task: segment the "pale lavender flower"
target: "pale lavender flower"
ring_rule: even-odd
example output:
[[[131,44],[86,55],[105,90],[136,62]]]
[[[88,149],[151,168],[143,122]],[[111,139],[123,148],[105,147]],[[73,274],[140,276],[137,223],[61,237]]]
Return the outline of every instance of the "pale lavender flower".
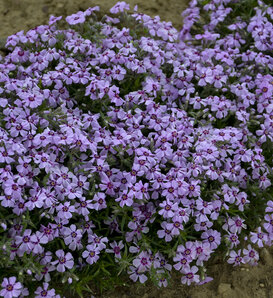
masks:
[[[159,230],[158,229],[157,234],[159,238],[164,238],[166,242],[170,242],[172,239],[172,230],[168,229],[167,227],[168,223],[165,221],[164,220],[161,224],[161,226],[163,229],[164,230]]]
[[[244,262],[244,260],[242,256],[241,255],[241,249],[239,249],[238,252],[234,251],[235,250],[230,251],[229,255],[229,259],[226,261],[230,264],[235,264],[232,266],[237,266],[243,264]]]
[[[257,265],[257,261],[259,260],[259,255],[257,251],[252,248],[250,244],[248,244],[247,249],[243,249],[244,258],[244,262],[249,264],[252,265]]]
[[[127,2],[121,1],[119,2],[117,2],[110,10],[110,11],[112,14],[116,14],[120,12],[123,12],[124,10],[128,10],[130,9],[129,4],[125,3]]]
[[[81,240],[82,236],[82,231],[79,229],[77,229],[76,225],[72,224],[69,228],[65,228],[64,233],[64,241],[66,245],[69,245],[69,249],[73,250],[74,251],[76,249],[78,241]]]
[[[181,253],[177,253],[175,257],[173,259],[174,262],[179,262],[173,265],[173,266],[176,270],[180,271],[182,269],[190,268],[190,264],[192,260],[190,257],[186,256],[185,255]]]
[[[129,275],[131,279],[135,282],[139,279],[140,283],[145,283],[147,280],[148,279],[146,275],[139,271],[139,269],[133,266],[130,266],[128,272]]]
[[[182,273],[184,274],[181,279],[181,283],[189,285],[194,282],[197,283],[200,281],[200,276],[197,274],[196,274],[198,271],[198,267],[194,266],[193,267],[189,267],[181,270]]]
[[[256,244],[260,247],[263,247],[264,245],[268,240],[268,235],[265,233],[261,231],[261,227],[258,227],[257,231],[256,233],[252,232],[250,232],[250,239],[252,243],[258,243]]]
[[[7,278],[5,277],[2,282],[1,285],[3,289],[0,292],[0,296],[2,296],[6,298],[18,297],[22,292],[23,288],[22,284],[20,282],[16,282],[16,277],[11,277]]]
[[[18,247],[18,255],[21,256],[26,252],[28,253],[32,250],[34,246],[31,240],[31,236],[32,230],[28,229],[26,231],[25,229],[23,236],[16,236],[15,238],[15,242]]]
[[[144,272],[148,270],[150,268],[151,264],[150,260],[149,255],[147,252],[143,251],[133,260],[133,265],[137,268],[139,272]]]
[[[66,268],[68,269],[72,269],[74,264],[74,262],[72,254],[68,252],[68,253],[65,254],[63,250],[57,250],[56,253],[58,260],[51,262],[52,265],[57,265],[57,271],[60,272],[65,272]]]
[[[81,11],[77,12],[79,13],[73,14],[71,15],[66,17],[66,20],[68,24],[73,25],[83,23],[85,22],[85,14]]]
[[[221,236],[220,232],[219,232],[215,230],[210,229],[202,233],[201,238],[203,239],[210,244],[211,249],[214,249],[218,247],[221,242]]]
[[[114,253],[115,258],[116,258],[120,259],[121,257],[120,250],[121,252],[121,250],[124,246],[123,242],[121,241],[123,240],[119,241],[119,243],[118,243],[115,241],[111,243],[110,242],[110,247],[111,245],[112,249],[106,249],[105,251],[109,253]]]
[[[82,256],[82,257],[86,259],[86,262],[92,265],[92,264],[97,262],[99,258],[99,255],[100,251],[98,247],[97,247],[93,244],[86,246],[87,250],[83,251]]]
[[[65,202],[63,205],[62,203],[57,206],[56,209],[58,212],[58,217],[61,218],[70,219],[72,216],[72,212],[75,212],[75,206],[71,205],[70,206],[70,202]]]
[[[44,284],[43,282],[43,287],[38,287],[34,293],[36,294],[35,297],[36,298],[49,297],[60,298],[60,295],[56,295],[55,293],[55,289],[50,289],[50,290],[48,289],[49,285],[46,281]]]

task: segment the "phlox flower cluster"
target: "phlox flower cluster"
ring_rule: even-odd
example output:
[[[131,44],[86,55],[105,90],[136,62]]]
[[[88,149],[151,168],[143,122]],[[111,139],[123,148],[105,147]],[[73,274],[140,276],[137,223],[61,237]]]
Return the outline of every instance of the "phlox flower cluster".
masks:
[[[6,239],[6,244],[0,249],[2,257],[9,261],[3,272],[0,297],[21,297],[31,295],[38,297],[59,297],[59,291],[51,286],[58,280],[75,287],[83,275],[98,277],[106,272],[118,275],[122,271],[126,271],[131,279],[143,283],[150,278],[159,286],[167,286],[173,269],[180,272],[182,284],[202,284],[212,279],[206,273],[206,263],[213,256],[224,252],[227,262],[234,265],[247,264],[256,265],[259,258],[257,248],[272,244],[273,236],[272,160],[273,120],[273,8],[260,1],[250,18],[247,14],[238,15],[238,2],[229,0],[211,0],[203,6],[202,1],[193,0],[183,14],[184,24],[180,34],[171,24],[138,12],[136,7],[132,16],[126,13],[130,5],[120,1],[110,10],[111,14],[98,21],[96,16],[97,6],[66,17],[67,29],[59,29],[60,17],[51,17],[48,25],[41,25],[25,33],[21,31],[7,38],[6,48],[11,52],[0,60],[0,186],[1,238]],[[27,263],[30,258],[34,265],[18,273],[12,264],[20,262]],[[206,17],[205,26],[200,22]]]

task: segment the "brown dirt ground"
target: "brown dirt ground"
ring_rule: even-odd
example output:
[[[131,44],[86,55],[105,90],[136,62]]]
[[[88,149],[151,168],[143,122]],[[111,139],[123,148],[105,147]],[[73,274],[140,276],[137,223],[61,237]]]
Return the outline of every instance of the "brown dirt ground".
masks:
[[[213,282],[200,286],[192,286],[188,287],[181,284],[179,276],[174,279],[170,287],[158,290],[153,286],[149,284],[143,286],[134,284],[128,287],[119,287],[112,291],[104,294],[102,298],[114,298],[118,297],[125,298],[133,297],[150,298],[174,298],[178,297],[191,298],[211,298],[215,297],[224,298],[269,298],[273,297],[273,258],[272,249],[263,249],[261,252],[261,261],[259,265],[255,267],[243,266],[245,267],[235,268],[222,262],[215,262],[208,266],[208,274],[214,278]],[[8,36],[22,30],[28,30],[38,25],[46,24],[51,14],[57,16],[61,15],[65,16],[87,8],[98,5],[101,7],[101,11],[107,13],[116,2],[112,0],[5,0],[0,0],[0,40],[4,39]],[[181,29],[181,12],[186,7],[188,0],[127,0],[132,9],[137,4],[140,12],[146,13],[151,16],[159,15],[163,21],[171,21],[177,29]]]

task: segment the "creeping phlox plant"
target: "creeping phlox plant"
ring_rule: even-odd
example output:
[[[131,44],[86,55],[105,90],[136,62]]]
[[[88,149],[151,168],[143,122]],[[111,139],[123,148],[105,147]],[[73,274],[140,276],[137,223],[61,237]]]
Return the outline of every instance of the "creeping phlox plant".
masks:
[[[213,279],[206,274],[206,262],[214,256],[220,256],[233,265],[247,264],[256,265],[259,257],[257,248],[272,244],[273,236],[272,162],[273,145],[273,8],[260,1],[213,0],[209,1],[192,1],[184,13],[184,24],[180,33],[168,22],[139,13],[128,14],[129,5],[120,1],[110,10],[111,15],[98,20],[98,7],[90,8],[67,17],[66,22],[59,17],[51,17],[49,23],[8,37],[6,47],[11,52],[0,60],[0,184],[0,217],[1,226],[0,235],[1,297],[61,297],[64,288],[63,284],[80,295],[98,282],[103,289],[124,280],[124,272],[134,281],[144,282],[150,278],[158,287],[167,286],[173,269],[181,274],[181,282],[185,284],[201,284]]]

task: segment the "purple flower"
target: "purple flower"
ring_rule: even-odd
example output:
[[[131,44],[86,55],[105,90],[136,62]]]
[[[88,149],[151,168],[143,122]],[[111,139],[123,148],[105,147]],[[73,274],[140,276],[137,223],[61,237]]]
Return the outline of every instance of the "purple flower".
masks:
[[[237,266],[244,263],[244,260],[242,256],[241,255],[241,249],[239,249],[238,252],[234,251],[235,250],[230,251],[229,255],[229,259],[226,261],[230,264],[234,264],[234,266]]]
[[[134,193],[135,198],[140,200],[147,199],[147,200],[149,199],[148,186],[149,184],[147,183],[143,184],[141,180],[140,182],[136,183],[135,186],[135,195]]]
[[[100,237],[95,234],[89,234],[88,237],[88,243],[92,243],[93,244],[97,247],[98,247],[99,250],[102,250],[106,248],[106,243],[108,242],[108,238],[106,237]]]
[[[95,7],[90,7],[86,10],[84,12],[85,16],[89,16],[95,11],[99,11],[100,9],[100,7],[98,6],[93,6]]]
[[[55,293],[55,289],[50,289],[50,290],[48,289],[49,285],[46,281],[44,284],[43,282],[43,289],[42,287],[38,287],[35,292],[36,295],[35,298],[52,297],[57,297],[55,298],[59,297],[58,298],[60,297],[60,295],[56,295]]]
[[[198,68],[197,70],[197,74],[199,77],[198,85],[201,86],[205,86],[209,83],[210,85],[213,81],[213,73],[211,69],[209,68]]]
[[[7,207],[11,207],[11,208],[15,207],[15,203],[13,198],[11,197],[13,196],[7,195],[3,196],[0,196],[1,205],[6,208]]]
[[[195,259],[196,255],[195,245],[194,242],[188,241],[187,241],[185,245],[186,246],[180,245],[177,247],[177,252],[180,252],[181,253],[186,257],[190,259]]]
[[[158,213],[164,217],[165,218],[172,218],[174,215],[174,210],[175,212],[178,208],[178,204],[177,203],[173,203],[168,199],[167,199],[158,205],[162,208]]]
[[[56,209],[58,212],[58,217],[61,218],[70,219],[72,216],[72,212],[75,212],[75,207],[70,205],[70,202],[65,202],[63,205],[62,203],[57,206]]]
[[[52,265],[48,265],[44,266],[41,270],[41,274],[40,275],[36,274],[35,277],[38,281],[42,280],[44,277],[45,282],[49,282],[51,279],[49,272],[55,271],[56,269],[56,267]]]
[[[0,296],[2,296],[6,298],[18,297],[22,292],[23,288],[22,284],[20,282],[16,282],[16,277],[11,277],[7,278],[4,278],[1,284],[2,288],[3,288],[0,292]]]
[[[72,254],[70,253],[65,254],[63,250],[57,250],[56,253],[58,260],[51,262],[52,265],[57,265],[57,271],[60,272],[65,272],[66,268],[68,269],[72,269],[74,264],[74,262]]]
[[[51,15],[49,19],[49,25],[53,25],[54,24],[58,21],[62,19],[62,16],[56,17],[52,15]]]
[[[128,272],[129,275],[131,279],[135,282],[139,279],[140,283],[145,283],[147,280],[148,279],[146,275],[139,271],[139,269],[133,266],[130,266]]]
[[[69,249],[74,250],[76,249],[79,244],[80,239],[81,241],[82,235],[81,230],[79,229],[77,229],[76,225],[73,224],[69,227],[71,228],[65,228],[64,233],[64,241],[66,245],[69,245]]]
[[[226,238],[230,243],[231,248],[234,248],[234,246],[236,247],[240,242],[238,238],[238,235],[237,234],[229,233],[230,234],[226,236]]]
[[[264,217],[265,223],[263,225],[264,228],[269,235],[269,238],[272,238],[273,232],[273,215],[266,214]]]
[[[168,224],[166,221],[164,221],[161,224],[161,228],[162,226],[163,230],[159,230],[158,229],[157,234],[159,238],[164,238],[166,242],[168,242],[172,240],[172,230],[171,230],[167,228]]]
[[[3,188],[6,195],[11,196],[15,199],[20,199],[21,197],[21,186],[16,183],[16,182],[11,179],[9,179],[3,184]]]
[[[99,257],[100,250],[99,249],[95,244],[91,244],[86,246],[87,250],[86,250],[82,253],[82,257],[86,259],[86,262],[90,264],[91,266],[94,262],[95,263],[98,261]]]
[[[205,240],[206,242],[210,244],[210,248],[213,249],[217,248],[221,242],[221,236],[220,232],[219,232],[215,230],[209,229],[201,234],[201,238]]]
[[[31,240],[31,235],[32,231],[30,229],[26,229],[28,230],[25,230],[23,236],[16,236],[15,238],[15,242],[18,247],[18,255],[21,256],[25,253],[24,252],[30,253],[30,252],[33,248],[34,245],[33,244]]]
[[[240,234],[242,229],[242,228],[246,229],[246,225],[244,224],[244,220],[242,219],[238,216],[231,218],[229,218],[227,224],[223,226],[223,229],[230,229],[228,230],[232,233],[235,233]]]
[[[107,207],[106,200],[105,201],[106,195],[104,193],[100,192],[94,195],[93,202],[92,201],[93,205],[93,209],[98,210],[105,209]]]
[[[121,252],[121,250],[124,246],[124,244],[120,240],[118,244],[115,240],[114,242],[110,243],[110,247],[111,245],[112,249],[106,249],[105,251],[109,253],[114,253],[115,258],[116,258],[120,259],[121,257],[120,250]]]
[[[200,278],[198,274],[194,274],[198,272],[198,267],[194,266],[193,267],[189,267],[181,270],[181,271],[184,275],[183,277],[182,275],[181,282],[182,284],[186,284],[189,285],[194,282],[197,283],[200,281]]]
[[[196,265],[201,266],[203,266],[203,262],[208,260],[210,256],[210,255],[213,251],[210,246],[210,243],[206,242],[207,241],[202,242],[198,241],[195,241],[195,249],[197,261],[196,260]]]
[[[190,264],[192,260],[191,258],[179,252],[180,253],[177,253],[175,257],[173,259],[174,262],[179,262],[175,264],[173,266],[176,270],[180,271],[182,269],[190,268]]]
[[[121,2],[117,2],[110,10],[110,11],[112,14],[116,14],[120,12],[123,12],[125,10],[129,10],[130,8],[129,9],[129,4],[125,3],[127,2],[122,1]]]
[[[123,191],[120,196],[114,201],[119,202],[120,207],[124,207],[124,205],[128,206],[129,207],[133,205],[133,198],[132,194],[126,192],[129,192],[126,190],[127,191]]]
[[[160,89],[160,84],[155,80],[149,77],[146,80],[146,85],[144,86],[144,90],[148,93],[149,93],[154,96],[156,97],[157,93]]]
[[[133,260],[133,265],[137,268],[139,272],[143,272],[148,271],[149,267],[150,269],[151,264],[150,260],[149,255],[147,252],[143,251],[138,255],[138,257]]]
[[[30,237],[31,241],[33,245],[32,252],[35,254],[41,254],[44,250],[44,248],[40,245],[48,243],[48,237],[42,233],[38,231],[35,234]]]
[[[164,275],[165,271],[163,270],[159,270],[158,269],[157,274],[161,274],[164,276],[160,276],[159,280],[158,281],[158,286],[160,287],[165,286],[163,287],[167,287],[168,283],[168,280],[167,279]]]
[[[73,14],[71,15],[66,17],[66,20],[68,24],[73,25],[81,23],[84,23],[85,21],[85,14],[81,11],[77,12],[79,13]]]
[[[243,249],[244,258],[243,256],[243,258],[245,263],[247,263],[251,265],[257,265],[257,261],[259,260],[259,256],[258,252],[253,249],[250,244],[248,244],[247,249]]]
[[[263,247],[264,245],[268,240],[268,235],[265,233],[261,231],[261,227],[258,227],[257,232],[258,233],[250,232],[250,239],[252,243],[258,243],[256,244],[260,247]]]

